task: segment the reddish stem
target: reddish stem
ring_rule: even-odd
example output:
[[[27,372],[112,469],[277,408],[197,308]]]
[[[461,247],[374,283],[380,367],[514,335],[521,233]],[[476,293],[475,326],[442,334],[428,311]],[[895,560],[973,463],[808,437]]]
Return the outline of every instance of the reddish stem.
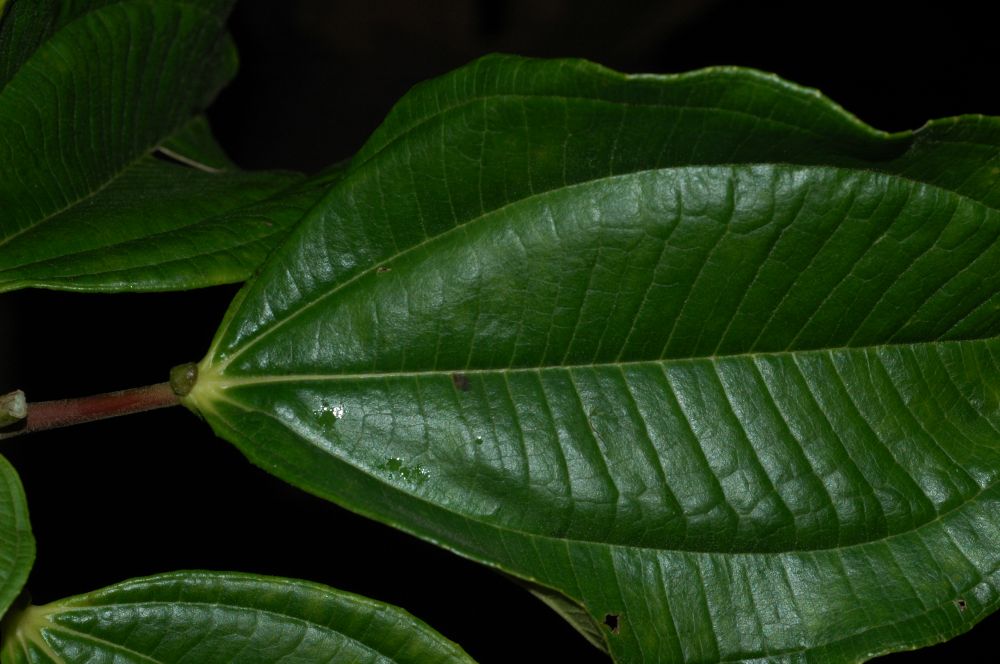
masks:
[[[27,416],[22,426],[7,432],[0,432],[0,439],[16,436],[28,433],[78,424],[124,415],[172,406],[179,405],[180,401],[168,382],[153,385],[79,398],[28,403]]]

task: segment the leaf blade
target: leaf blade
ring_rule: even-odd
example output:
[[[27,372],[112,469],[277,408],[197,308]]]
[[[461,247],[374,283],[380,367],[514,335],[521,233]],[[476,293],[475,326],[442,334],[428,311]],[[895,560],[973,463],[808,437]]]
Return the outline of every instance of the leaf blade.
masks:
[[[851,661],[939,640],[966,629],[996,608],[996,524],[988,524],[998,464],[996,342],[998,332],[1000,225],[993,183],[984,179],[997,159],[998,122],[974,117],[938,122],[917,133],[880,135],[811,93],[760,74],[713,70],[679,77],[620,77],[585,65],[492,58],[414,91],[232,307],[203,363],[189,404],[258,465],[306,490],[564,595],[587,610],[616,659],[662,661]],[[959,138],[989,149],[960,151]]]
[[[35,547],[23,488],[15,470],[4,457],[0,456],[0,617],[6,612],[21,591],[34,561]]]
[[[190,661],[313,662],[367,661],[417,662],[428,661],[471,662],[466,653],[407,612],[369,599],[303,581],[245,574],[209,572],[179,572],[132,580],[40,607],[29,607],[8,630],[3,662],[76,661],[82,657],[123,657],[128,661],[161,662]]]

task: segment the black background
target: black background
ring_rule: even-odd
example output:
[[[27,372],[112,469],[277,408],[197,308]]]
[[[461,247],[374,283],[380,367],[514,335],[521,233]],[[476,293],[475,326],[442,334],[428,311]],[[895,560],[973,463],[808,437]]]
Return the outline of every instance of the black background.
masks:
[[[996,29],[987,4],[939,3],[932,11],[882,2],[766,3],[716,0],[616,3],[527,0],[423,3],[404,0],[368,2],[240,0],[230,23],[242,55],[242,71],[209,113],[219,139],[241,166],[312,171],[353,154],[407,88],[493,50],[529,55],[585,57],[624,71],[673,72],[722,63],[758,67],[820,89],[868,123],[885,130],[914,129],[930,118],[966,113],[1000,114]],[[137,576],[178,569],[229,569],[310,579],[402,606],[461,644],[479,661],[606,661],[548,609],[499,574],[285,486],[254,467],[187,411],[170,410],[5,441],[1,448],[23,476],[38,544],[38,557],[28,588],[39,603]],[[0,295],[0,392],[20,386],[36,401],[163,381],[170,366],[202,357],[235,286],[188,293],[102,296],[29,291]],[[947,645],[885,658],[895,664],[974,654],[977,661],[994,661],[991,633],[1000,623],[996,617]]]

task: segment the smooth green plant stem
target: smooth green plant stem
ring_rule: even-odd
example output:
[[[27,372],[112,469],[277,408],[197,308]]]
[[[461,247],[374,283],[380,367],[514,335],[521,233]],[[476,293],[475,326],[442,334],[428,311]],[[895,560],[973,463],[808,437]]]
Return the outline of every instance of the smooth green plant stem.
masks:
[[[27,415],[23,420],[23,425],[10,431],[0,432],[0,439],[8,438],[38,431],[75,425],[92,421],[172,406],[179,405],[180,401],[169,382],[159,384],[79,398],[37,402],[28,402],[27,407]]]

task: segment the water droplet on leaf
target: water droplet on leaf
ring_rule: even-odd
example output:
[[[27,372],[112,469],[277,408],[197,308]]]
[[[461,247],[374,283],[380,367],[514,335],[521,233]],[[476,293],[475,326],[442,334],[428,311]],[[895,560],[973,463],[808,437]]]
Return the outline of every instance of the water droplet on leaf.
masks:
[[[395,479],[399,479],[411,484],[421,485],[429,478],[429,474],[421,465],[407,465],[400,457],[391,457],[379,467]]]
[[[343,406],[339,404],[331,406],[328,402],[323,401],[320,409],[314,412],[320,424],[325,428],[330,428],[340,419],[344,416],[345,411]]]

